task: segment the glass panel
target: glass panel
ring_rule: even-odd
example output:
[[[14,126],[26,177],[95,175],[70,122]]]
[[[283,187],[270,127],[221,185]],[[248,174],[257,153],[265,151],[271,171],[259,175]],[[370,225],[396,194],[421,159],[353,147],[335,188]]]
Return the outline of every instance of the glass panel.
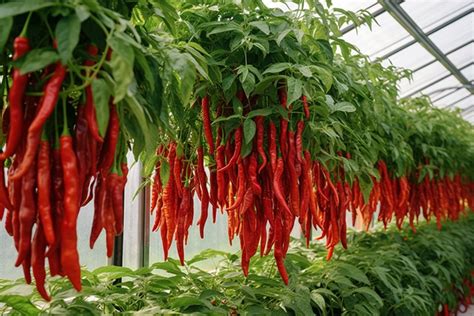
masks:
[[[453,104],[453,108],[454,107],[462,109],[465,109],[473,105],[474,105],[474,96],[469,96],[471,97],[468,97]]]
[[[345,40],[353,44],[361,50],[365,54],[376,57],[381,56],[402,44],[412,40],[412,37],[393,19],[391,15],[387,13],[384,13],[376,18],[378,24],[374,23],[372,26],[372,32],[367,25],[362,26],[356,30],[348,33],[343,36]]]
[[[444,52],[447,52],[471,39],[473,39],[474,35],[474,14],[469,14],[463,18],[458,20],[454,22],[448,26],[430,35],[430,39]]]
[[[472,43],[448,55],[447,56],[456,67],[460,68],[473,61],[474,53],[474,43]]]
[[[458,80],[453,76],[450,76],[446,78],[415,94],[414,96],[419,96],[423,94],[432,96],[431,97],[431,98],[435,98],[441,95],[446,91],[445,89],[453,87],[458,87],[460,84]]]
[[[371,0],[360,0],[356,1],[340,0],[332,0],[332,7],[335,8],[340,8],[351,11],[357,11],[363,9],[369,9],[370,12],[373,12],[377,8],[381,6],[377,4],[377,1]],[[324,0],[323,3],[325,4]]]
[[[89,247],[89,233],[92,225],[93,209],[93,200],[87,206],[82,208],[79,215],[77,227],[78,237],[78,247],[81,265],[85,266],[89,269],[93,269],[107,264],[104,231],[97,241],[93,251]],[[2,254],[0,257],[0,279],[15,279],[23,276],[22,267],[15,268],[14,266],[17,256],[17,252],[14,246],[13,238],[8,235],[3,227],[4,221],[2,221],[0,229],[0,245],[2,245]],[[36,231],[36,225],[34,229]]]
[[[450,104],[470,94],[469,90],[464,89],[460,89],[455,92],[448,95],[440,99],[436,100],[438,98],[432,98],[432,101],[433,99],[435,105],[439,107],[445,107]]]
[[[461,70],[462,74],[471,82],[474,81],[474,65],[470,65],[470,66]],[[472,56],[474,56],[473,54],[471,57],[472,60]]]
[[[440,78],[449,73],[444,66],[438,62],[436,62],[420,70],[413,73],[413,79],[410,81],[406,79],[402,80],[399,84],[400,90],[400,95],[407,95],[421,88],[427,84],[434,81],[436,78]]]
[[[406,1],[402,3],[402,7],[419,26],[426,32],[443,23],[461,12],[468,9],[469,7],[473,7],[473,3],[471,1],[461,0],[452,0],[448,1],[444,0],[419,0],[417,1]]]
[[[434,57],[419,44],[415,43],[409,47],[395,54],[388,58],[389,62],[385,59],[382,63],[386,66],[390,64],[390,62],[395,66],[413,70],[422,65],[430,61],[434,60]]]

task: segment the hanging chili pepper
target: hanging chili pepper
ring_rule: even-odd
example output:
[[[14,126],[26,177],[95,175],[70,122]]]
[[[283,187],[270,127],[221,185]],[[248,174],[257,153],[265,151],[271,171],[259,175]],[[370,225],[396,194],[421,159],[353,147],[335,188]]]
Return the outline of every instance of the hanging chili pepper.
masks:
[[[12,177],[14,179],[18,179],[26,174],[36,157],[37,149],[39,145],[41,137],[41,133],[43,126],[52,113],[58,100],[61,87],[66,74],[66,69],[59,61],[56,65],[55,70],[53,75],[45,86],[43,92],[44,93],[40,103],[38,112],[28,129],[26,145],[26,150],[22,161]]]
[[[203,123],[204,135],[207,143],[209,147],[209,151],[211,155],[213,155],[215,150],[211,124],[210,114],[209,103],[209,96],[206,95],[202,100],[201,103],[202,115]]]
[[[46,301],[50,301],[50,297],[45,288],[45,280],[46,276],[45,265],[45,252],[47,245],[46,239],[44,235],[44,230],[42,226],[41,221],[38,221],[36,231],[32,243],[32,249],[31,262],[33,274],[38,292]]]
[[[207,176],[205,172],[204,165],[204,152],[202,146],[200,146],[197,151],[198,155],[197,166],[197,172],[202,196],[201,199],[201,216],[198,222],[200,234],[200,238],[204,238],[204,229],[206,221],[207,221],[209,204],[209,194],[207,188]]]
[[[78,181],[79,177],[77,158],[73,146],[73,139],[69,133],[67,124],[66,107],[64,102],[63,104],[64,126],[63,133],[60,138],[60,149],[61,163],[64,185],[64,214],[61,226],[61,255],[60,259],[62,268],[65,274],[69,279],[76,290],[81,291],[81,275],[78,251],[77,250],[77,219],[79,211],[80,201],[80,185]]]
[[[307,98],[304,94],[301,98],[303,105],[304,115],[306,119],[309,119],[310,117],[309,104],[308,106]]]
[[[222,172],[227,170],[232,167],[236,164],[240,156],[241,151],[242,139],[242,127],[238,127],[240,128],[237,128],[234,134],[235,140],[235,145],[234,152],[232,158],[228,161],[227,165],[222,168],[218,171]]]
[[[37,178],[38,200],[38,210],[39,216],[47,243],[51,246],[55,243],[54,228],[52,219],[51,200],[51,170],[50,147],[48,139],[44,137],[44,133],[41,141],[37,159]]]
[[[10,119],[8,135],[6,145],[5,152],[0,154],[0,161],[3,161],[14,153],[22,138],[24,118],[23,111],[23,101],[28,81],[28,75],[26,74],[22,75],[18,68],[14,68],[12,76],[13,79],[11,88],[9,92],[9,119]],[[21,35],[14,39],[13,48],[14,50],[13,55],[13,61],[17,60],[26,54],[30,50],[29,39]]]
[[[264,124],[264,117],[262,116],[258,116],[255,118],[256,128],[256,138],[257,150],[260,157],[262,161],[260,165],[259,166],[258,171],[259,175],[264,169],[266,165],[267,161],[266,152],[265,154],[264,145],[264,135],[265,131]]]
[[[111,101],[109,105],[110,113],[107,135],[106,136],[106,141],[102,150],[102,159],[100,162],[100,166],[101,172],[105,175],[108,173],[113,164],[117,145],[119,137],[120,131],[120,123],[115,104],[114,105]]]
[[[96,111],[93,97],[92,88],[89,84],[85,89],[86,100],[85,105],[85,117],[89,130],[95,141],[99,142],[103,142],[103,138],[100,134],[96,117]],[[87,49],[88,54],[92,57],[96,57],[98,53],[98,48],[94,45],[89,45]],[[84,63],[85,66],[94,66],[95,62],[92,60],[86,60]]]

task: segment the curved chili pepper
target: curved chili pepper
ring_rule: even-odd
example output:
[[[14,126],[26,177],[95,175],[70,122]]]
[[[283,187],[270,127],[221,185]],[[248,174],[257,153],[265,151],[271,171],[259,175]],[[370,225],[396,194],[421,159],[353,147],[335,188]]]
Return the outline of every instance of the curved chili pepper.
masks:
[[[280,156],[277,160],[277,165],[274,173],[273,184],[273,191],[274,193],[280,208],[285,212],[288,214],[291,214],[291,211],[288,205],[282,192],[281,183],[281,177],[283,173],[283,160]]]
[[[64,190],[60,151],[59,146],[54,146],[52,153],[52,189],[53,221],[55,236],[55,244],[50,245],[46,255],[48,259],[50,270],[50,274],[53,276],[58,275],[64,275],[62,269],[60,260],[61,226],[64,214]]]
[[[65,274],[69,279],[76,290],[81,291],[81,275],[78,251],[77,250],[77,219],[79,210],[80,198],[80,188],[78,180],[79,174],[77,164],[77,158],[74,151],[72,137],[68,134],[60,136],[60,147],[61,161],[64,183],[64,216],[61,225],[61,265]]]
[[[54,244],[55,240],[51,206],[51,185],[50,146],[48,140],[41,140],[37,161],[37,182],[38,196],[37,194],[38,202],[38,211],[45,237],[47,242],[50,246]]]
[[[248,168],[248,174],[250,182],[253,192],[257,195],[261,195],[262,191],[262,188],[259,183],[257,177],[257,169],[258,165],[257,158],[255,153],[252,153],[249,157],[250,160]]]
[[[226,166],[225,166],[219,170],[218,171],[222,172],[227,170],[232,167],[236,164],[240,156],[241,151],[242,139],[242,127],[239,127],[235,132],[234,136],[235,138],[235,146],[233,155],[229,161]]]
[[[256,138],[257,150],[262,162],[259,167],[258,171],[259,175],[264,169],[266,165],[267,161],[267,159],[264,148],[264,134],[265,130],[264,125],[264,117],[262,116],[258,116],[255,118],[256,128]]]
[[[120,132],[120,123],[116,108],[116,106],[110,101],[109,110],[110,108],[110,113],[108,129],[105,143],[102,149],[102,160],[100,163],[100,168],[104,174],[108,173],[113,164],[117,145]]]
[[[50,297],[45,288],[45,280],[46,276],[45,265],[45,252],[47,245],[46,239],[43,233],[44,231],[40,221],[38,221],[36,231],[32,243],[32,249],[31,262],[33,274],[38,292],[46,301],[50,301]]]
[[[94,208],[93,222],[91,227],[91,231],[89,239],[89,246],[92,250],[94,246],[103,228],[104,228],[102,218],[102,209],[103,205],[102,201],[104,200],[106,193],[107,188],[106,185],[106,181],[105,176],[99,173],[97,176],[95,191]]]
[[[15,266],[20,266],[25,259],[27,255],[31,250],[31,239],[33,226],[36,220],[37,212],[35,197],[36,168],[33,163],[27,171],[21,182],[21,203],[19,209],[19,236],[18,255]]]
[[[81,201],[82,202],[84,194],[83,190],[88,191],[88,185],[85,185],[86,178],[91,166],[91,163],[89,145],[90,141],[89,140],[88,124],[85,115],[85,108],[83,105],[79,105],[77,115],[74,133],[74,142],[78,165],[79,176],[78,183],[79,181]]]
[[[92,88],[89,84],[85,89],[86,100],[85,105],[85,118],[87,121],[87,125],[89,130],[95,141],[102,143],[103,139],[100,134],[96,117],[96,111],[94,102],[93,97]],[[89,45],[87,49],[89,56],[96,57],[98,53],[98,48],[94,45]],[[92,66],[96,63],[92,60],[87,60],[84,62],[85,66]]]
[[[198,222],[200,234],[200,237],[203,238],[204,236],[204,230],[205,224],[207,220],[208,215],[209,199],[209,194],[207,188],[207,176],[205,172],[204,165],[204,153],[201,145],[197,150],[198,156],[197,165],[197,169],[198,179],[201,190],[201,216]]]
[[[210,154],[213,155],[214,151],[215,151],[211,123],[210,115],[209,102],[209,98],[207,95],[202,99],[201,104],[202,114],[204,133],[205,138],[208,145]]]
[[[59,61],[55,68],[54,74],[45,86],[43,96],[40,103],[38,112],[28,129],[25,154],[21,163],[16,170],[13,176],[13,179],[18,179],[27,173],[29,169],[36,157],[37,149],[39,145],[41,137],[41,131],[46,121],[52,113],[58,100],[61,87],[66,74],[66,68]]]
[[[24,118],[23,115],[23,101],[28,80],[28,74],[22,75],[18,68],[14,68],[12,78],[13,76],[12,86],[9,92],[9,128],[5,152],[0,154],[0,160],[2,161],[9,157],[14,153],[22,138]],[[17,60],[30,51],[30,47],[28,38],[20,36],[15,39],[13,45],[14,50],[13,55],[13,60]]]
[[[102,204],[101,208],[102,214],[102,221],[106,234],[106,243],[107,257],[111,257],[113,254],[114,242],[114,238],[116,233],[115,228],[115,217],[112,200],[113,190],[116,183],[114,183],[116,173],[111,173],[107,176],[105,184],[106,188],[106,193],[103,198],[98,202]]]
[[[3,161],[0,160],[0,204],[5,208],[6,208],[11,211],[13,210],[13,207],[10,201],[5,183],[4,166]],[[0,211],[0,221],[2,220],[3,216],[3,211],[4,210]]]
[[[303,105],[304,115],[306,119],[309,119],[310,117],[309,104],[308,106],[307,98],[304,94],[301,98]]]
[[[271,121],[270,120],[269,127],[268,135],[269,141],[269,147],[270,161],[273,173],[274,172],[275,172],[277,165],[277,153],[276,132],[276,128],[275,124]]]

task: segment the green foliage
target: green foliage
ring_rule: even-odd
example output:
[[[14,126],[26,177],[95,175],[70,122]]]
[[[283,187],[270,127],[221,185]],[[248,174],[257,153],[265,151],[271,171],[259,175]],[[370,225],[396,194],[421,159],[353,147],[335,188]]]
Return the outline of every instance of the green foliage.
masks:
[[[91,271],[83,271],[83,292],[76,293],[65,279],[51,278],[48,283],[54,299],[49,305],[41,301],[32,286],[22,285],[22,281],[0,281],[0,302],[6,305],[0,308],[0,312],[9,312],[33,315],[38,313],[71,315],[82,314],[93,315],[105,313],[183,313],[222,314],[237,313],[248,315],[433,315],[441,304],[449,304],[452,309],[456,306],[459,293],[468,293],[462,285],[463,278],[471,278],[470,273],[474,267],[474,216],[470,214],[457,222],[446,222],[440,232],[434,224],[420,224],[416,234],[409,229],[398,231],[392,226],[386,231],[352,233],[349,238],[350,246],[348,250],[336,249],[335,258],[329,262],[325,262],[325,249],[320,243],[312,243],[308,249],[298,241],[294,241],[285,263],[290,274],[290,284],[286,287],[278,276],[274,261],[271,257],[254,258],[248,278],[243,277],[238,259],[240,255],[211,250],[206,250],[189,260],[184,267],[179,266],[179,262],[173,259],[133,271],[125,267],[107,266]],[[220,258],[213,271],[205,271],[200,268],[200,262]]]

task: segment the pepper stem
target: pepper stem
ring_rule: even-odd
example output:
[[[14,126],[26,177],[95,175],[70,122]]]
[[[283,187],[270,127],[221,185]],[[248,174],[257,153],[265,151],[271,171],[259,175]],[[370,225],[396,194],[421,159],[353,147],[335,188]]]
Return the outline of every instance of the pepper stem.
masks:
[[[29,23],[31,17],[33,12],[30,12],[28,15],[22,30],[20,34],[20,37],[26,37],[26,35]]]
[[[67,116],[66,98],[67,97],[63,97],[62,100],[63,118],[63,127],[62,136],[68,136],[70,135],[68,127]]]

